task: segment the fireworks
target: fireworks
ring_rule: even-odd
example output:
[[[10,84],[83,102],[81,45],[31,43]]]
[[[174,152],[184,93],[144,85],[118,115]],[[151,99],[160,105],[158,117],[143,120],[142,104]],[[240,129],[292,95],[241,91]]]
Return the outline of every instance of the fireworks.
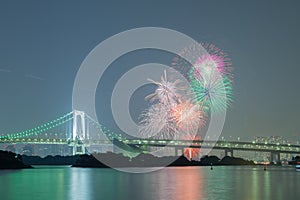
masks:
[[[157,86],[154,93],[147,96],[146,99],[152,101],[152,106],[142,113],[140,123],[139,130],[142,137],[147,137],[163,139],[172,139],[193,138],[197,137],[198,129],[204,127],[207,114],[213,111],[223,111],[229,106],[232,100],[232,79],[233,79],[231,62],[228,55],[212,44],[194,44],[182,50],[179,56],[173,59],[172,64],[172,68],[180,72],[187,80],[187,85],[179,87],[180,79],[171,80],[167,75],[165,70],[160,82],[149,80]],[[191,154],[199,154],[191,149],[186,149],[186,153]]]
[[[196,43],[184,48],[179,54],[178,56],[174,57],[173,61],[172,59],[171,67],[176,70],[183,74],[188,81],[189,79],[189,73],[194,64],[198,59],[200,57],[203,55],[207,54],[205,49],[199,44],[197,43],[196,45]]]
[[[183,151],[184,156],[190,160],[195,160],[199,159],[201,151],[199,148],[184,148],[184,153]],[[186,136],[182,139],[189,140],[199,141],[200,139],[200,137],[198,136]]]
[[[164,75],[161,78],[161,82],[157,82],[150,79],[148,80],[158,86],[154,93],[147,96],[146,99],[149,99],[153,101],[157,100],[164,105],[169,106],[171,106],[179,102],[180,96],[177,92],[183,88],[178,87],[178,82],[179,84],[180,80],[177,80],[173,82],[168,81],[166,73],[166,71],[164,71]]]
[[[159,139],[169,139],[173,138],[177,131],[174,123],[176,123],[172,120],[172,116],[170,116],[169,108],[166,105],[159,103],[153,105],[148,109],[142,113],[141,118],[139,129],[139,134],[140,132],[141,137],[146,138],[150,138],[148,137]]]
[[[203,126],[204,124],[204,118],[202,110],[201,110],[199,105],[195,104],[197,105],[191,103],[189,99],[172,107],[171,112],[171,114],[178,128],[178,130],[186,134],[195,134],[198,128]]]
[[[185,88],[178,85],[180,81],[177,79],[173,81],[167,79],[166,73],[165,71],[160,83],[150,80],[153,83],[158,86],[154,93],[147,96],[146,99],[150,99],[154,104],[150,106],[151,107],[142,113],[140,123],[139,130],[141,137],[149,137],[163,139],[169,139],[180,138],[184,134],[197,134],[198,128],[203,126],[204,122],[204,118],[203,113],[199,105],[192,102],[188,95],[179,94],[183,89],[186,93],[189,89],[187,84]]]
[[[219,73],[223,76],[226,76],[232,83],[233,78],[233,74],[232,73],[233,69],[231,60],[228,55],[228,54],[224,52],[219,48],[212,44],[208,43],[201,43],[201,44],[207,52],[207,54],[205,54],[205,56],[201,56],[198,58],[196,63],[200,63],[201,58],[204,58],[204,60],[206,55],[210,57],[210,60],[214,62]]]
[[[141,115],[141,119],[140,123],[139,130],[141,137],[145,138],[150,137],[158,139],[179,139],[183,135],[193,135],[197,134],[198,128],[204,126],[204,116],[202,111],[199,105],[190,103],[190,100],[184,100],[183,102],[175,104],[169,107],[161,103],[154,104]]]
[[[141,137],[150,137],[158,139],[170,139],[174,138],[177,132],[177,128],[173,119],[173,117],[170,112],[173,106],[180,102],[181,96],[177,92],[182,88],[178,87],[179,80],[173,81],[168,80],[166,72],[165,70],[160,82],[152,81],[154,80],[149,79],[149,81],[157,86],[157,88],[154,93],[147,96],[146,99],[148,99],[154,103],[151,107],[141,114],[140,118],[141,118],[139,130]]]
[[[231,61],[228,55],[220,49],[213,44],[205,43],[200,44],[196,43],[185,48],[180,52],[178,56],[173,59],[171,66],[175,69],[179,71],[187,78],[190,83],[190,88],[192,91],[194,96],[193,99],[197,101],[203,108],[205,112],[213,111],[223,111],[231,104],[232,100],[232,85],[233,75],[232,73],[233,69]]]
[[[213,60],[217,66],[219,72],[223,75],[224,75],[228,76],[231,81],[233,79],[233,75],[232,73],[233,69],[232,65],[231,60],[228,55],[219,48],[212,44],[208,43],[204,43],[198,44],[199,43],[194,43],[187,47],[186,47],[172,60],[171,67],[181,72],[189,81],[191,68],[193,68],[193,65],[198,62],[199,63],[201,59],[209,57]]]
[[[216,110],[214,111],[222,110],[226,109],[232,100],[232,83],[227,75],[227,73],[224,68],[224,64],[223,60],[219,57],[214,55],[210,56],[211,55],[205,55],[200,57],[190,72],[190,77],[191,81],[190,82],[191,88],[194,93],[194,97],[202,106],[211,110]]]
[[[139,129],[140,135],[143,137],[150,137],[158,139],[173,139],[178,131],[175,122],[171,113],[172,108],[181,101],[181,97],[178,93],[182,88],[178,87],[179,80],[171,81],[167,79],[166,70],[161,78],[161,82],[157,82],[152,80],[148,80],[155,84],[157,88],[154,93],[147,96],[146,99],[151,100],[154,104],[150,106],[151,107],[144,112],[140,117],[141,119]]]

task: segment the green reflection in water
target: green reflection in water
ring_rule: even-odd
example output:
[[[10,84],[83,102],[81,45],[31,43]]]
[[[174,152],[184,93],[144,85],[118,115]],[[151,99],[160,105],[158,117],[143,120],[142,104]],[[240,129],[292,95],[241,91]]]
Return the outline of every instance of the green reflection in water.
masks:
[[[67,198],[65,189],[67,180],[68,174],[65,169],[53,168],[46,168],[41,169],[33,169],[21,170],[16,172],[12,172],[1,175],[1,191],[1,196],[5,199],[12,199],[10,200],[19,199],[27,200],[40,199],[65,199]]]
[[[216,167],[212,170],[208,167],[172,167],[146,174],[128,174],[109,169],[93,169],[45,166],[34,169],[30,169],[15,171],[0,171],[0,200],[33,200],[37,199],[48,200],[58,200],[63,199],[78,200],[85,199],[89,200],[98,199],[141,199],[145,200],[152,199],[170,199],[174,200],[187,199],[210,199],[208,200],[231,199],[297,199],[300,194],[300,173],[297,173],[294,168],[270,167],[265,171],[260,167],[238,166]]]

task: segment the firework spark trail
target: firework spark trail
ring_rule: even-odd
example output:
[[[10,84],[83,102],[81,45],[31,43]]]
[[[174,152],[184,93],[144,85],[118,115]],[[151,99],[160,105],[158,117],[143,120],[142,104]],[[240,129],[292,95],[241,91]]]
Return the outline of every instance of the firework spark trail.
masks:
[[[187,135],[185,134],[193,135],[197,134],[198,127],[199,128],[200,128],[204,126],[204,115],[199,105],[197,104],[193,104],[188,100],[183,101],[183,102],[176,105],[171,109],[171,113],[178,129],[180,131],[179,138],[181,134]]]
[[[178,56],[174,57],[171,64],[172,68],[173,68],[181,72],[190,82],[190,73],[191,69],[195,63],[199,62],[199,59],[204,58],[211,57],[211,58],[216,64],[219,72],[223,75],[227,76],[229,78],[229,82],[233,80],[233,75],[232,73],[233,69],[231,60],[227,53],[224,52],[219,48],[212,44],[208,43],[194,43],[189,46],[184,48],[179,54]],[[183,58],[188,58],[186,59]]]
[[[152,101],[158,100],[160,102],[165,105],[171,106],[179,102],[180,100],[180,96],[178,93],[179,90],[182,90],[182,88],[178,87],[178,85],[180,82],[180,80],[176,80],[173,82],[168,81],[166,73],[166,71],[164,71],[164,75],[161,78],[161,82],[157,82],[153,80],[149,79],[149,81],[158,86],[154,93],[147,96],[146,95],[146,99],[150,99]]]
[[[204,124],[203,119],[203,114],[199,105],[192,103],[189,95],[179,94],[178,93],[183,90],[185,93],[189,93],[189,83],[184,87],[179,87],[178,82],[179,84],[180,80],[171,81],[167,79],[166,72],[165,72],[161,79],[161,82],[157,82],[150,80],[152,83],[156,84],[157,88],[154,93],[147,96],[146,99],[151,100],[154,104],[148,109],[140,115],[140,122],[139,131],[142,138],[151,137],[156,138],[171,139],[180,138],[180,135],[185,134],[196,134],[199,127],[200,127]]]
[[[150,138],[148,137],[159,139],[169,139],[173,138],[177,131],[176,128],[174,121],[172,120],[172,116],[170,116],[169,108],[164,105],[165,104],[158,103],[153,105],[148,109],[144,112],[142,113],[141,118],[139,129],[139,130],[141,137],[146,138]]]
[[[200,155],[201,151],[201,149],[197,148],[184,148],[184,153],[185,157],[189,159],[190,160],[199,160]],[[199,140],[202,139],[198,136],[193,136],[187,135],[180,139],[187,140]]]
[[[230,58],[228,54],[223,51],[219,48],[212,44],[208,43],[201,43],[201,44],[206,50],[210,56],[211,58],[216,64],[219,71],[222,75],[223,76],[227,76],[232,82],[233,77],[233,73],[232,75],[233,70],[232,63]]]
[[[207,54],[206,50],[200,45],[202,44],[194,43],[189,46],[184,48],[178,55],[179,56],[174,57],[171,64],[171,67],[179,71],[189,80],[189,73],[194,64],[198,59],[200,57],[203,55]]]
[[[147,138],[150,137],[160,139],[178,139],[185,135],[195,136],[198,132],[198,128],[203,127],[205,122],[204,118],[204,114],[200,108],[200,106],[196,104],[193,104],[188,100],[181,103],[175,104],[171,107],[167,107],[163,104],[159,103],[153,105],[148,109],[142,113],[141,118],[139,129],[140,133],[143,138]]]
[[[172,116],[171,111],[172,107],[180,102],[181,97],[178,93],[182,88],[179,87],[178,84],[181,80],[176,80],[172,82],[168,80],[167,75],[165,70],[160,82],[157,82],[149,79],[149,81],[155,84],[157,88],[153,94],[148,95],[145,99],[148,99],[154,103],[149,109],[142,113],[141,118],[139,129],[140,135],[145,138],[146,137],[151,137],[159,139],[171,139],[175,137],[175,135],[178,131]]]
[[[194,61],[194,66],[192,65],[182,58],[178,58],[178,57],[173,60],[172,66],[177,69],[182,71],[186,74],[188,70],[188,79],[190,83],[190,88],[192,92],[193,99],[198,101],[199,105],[201,105],[206,113],[213,110],[220,111],[226,109],[230,104],[232,100],[232,79],[233,79],[231,62],[227,55],[219,49],[213,45],[205,44],[204,47],[211,54],[203,54],[200,48],[196,45],[191,45],[191,47],[184,49],[182,54],[188,54],[191,60]]]
[[[222,71],[224,74],[223,61],[219,57],[215,56],[208,56],[206,55],[198,59],[193,68],[191,68],[190,77],[191,81],[190,84],[195,96],[195,100],[205,107],[207,107],[211,110],[223,110],[227,108],[230,104],[232,100],[232,82],[226,74],[222,75]]]
[[[228,55],[212,44],[205,43],[201,45],[194,44],[184,49],[180,54],[181,56],[174,58],[172,64],[173,70],[178,71],[188,79],[188,83],[183,87],[179,87],[180,79],[173,81],[167,80],[167,75],[165,70],[160,82],[149,80],[157,86],[157,88],[154,93],[147,96],[146,99],[151,101],[154,104],[141,115],[140,128],[140,134],[144,137],[149,137],[169,139],[180,138],[183,136],[188,136],[193,139],[198,132],[198,128],[204,127],[206,115],[210,112],[225,110],[230,104],[232,100],[232,85],[233,79],[231,62]],[[185,91],[185,93],[180,93],[180,91]],[[184,58],[188,58],[189,62]]]

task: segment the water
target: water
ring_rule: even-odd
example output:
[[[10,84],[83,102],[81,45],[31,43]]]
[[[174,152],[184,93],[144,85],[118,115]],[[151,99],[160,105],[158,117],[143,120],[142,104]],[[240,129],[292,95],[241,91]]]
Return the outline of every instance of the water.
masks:
[[[300,193],[300,172],[296,172],[294,167],[269,167],[266,172],[260,167],[238,166],[216,167],[212,170],[208,167],[171,167],[155,172],[144,174],[128,174],[109,169],[72,168],[64,166],[36,166],[36,169],[28,169],[15,171],[9,170],[4,170],[0,171],[0,200],[14,200],[18,199],[27,200],[33,200],[37,199],[48,200],[73,199],[71,200],[115,199],[142,200],[153,199],[179,200],[183,199],[190,200],[197,199],[227,200],[238,199],[252,200],[261,199],[299,199]]]

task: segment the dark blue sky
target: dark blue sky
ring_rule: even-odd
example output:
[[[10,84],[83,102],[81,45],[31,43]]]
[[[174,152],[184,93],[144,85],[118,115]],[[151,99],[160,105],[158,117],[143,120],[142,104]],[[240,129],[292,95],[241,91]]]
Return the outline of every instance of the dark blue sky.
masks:
[[[234,98],[233,106],[229,109],[226,123],[223,133],[225,137],[230,135],[245,138],[252,138],[259,135],[282,135],[300,137],[299,105],[300,99],[299,88],[300,84],[299,73],[300,22],[299,2],[293,1],[285,1],[279,4],[272,1],[250,1],[246,2],[232,1],[134,1],[128,3],[121,2],[70,1],[0,1],[0,89],[1,93],[0,108],[0,132],[3,133],[30,128],[68,112],[72,109],[72,89],[76,73],[87,54],[99,43],[109,37],[122,31],[133,28],[151,26],[170,28],[184,33],[201,42],[210,42],[220,47],[230,55],[235,69]],[[156,52],[143,52],[144,57],[134,61],[124,57],[117,61],[115,65],[121,65],[123,59],[128,67],[149,62],[162,62],[166,64],[171,63],[168,56],[163,57]],[[103,82],[104,86],[98,88],[97,98],[110,95],[110,86],[121,74],[117,67],[112,66]],[[100,118],[108,126],[113,125],[109,111],[106,106],[98,105]]]

